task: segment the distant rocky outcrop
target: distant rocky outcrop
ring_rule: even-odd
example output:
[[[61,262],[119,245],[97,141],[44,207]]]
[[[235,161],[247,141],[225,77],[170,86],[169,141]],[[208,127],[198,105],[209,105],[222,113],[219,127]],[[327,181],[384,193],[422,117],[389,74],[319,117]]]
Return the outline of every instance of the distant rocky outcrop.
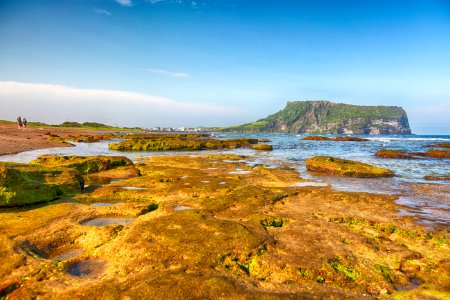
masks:
[[[285,108],[274,114],[252,123],[221,129],[227,132],[268,132],[291,133],[312,133],[345,134],[411,134],[407,115],[403,108],[395,106],[363,106],[344,104],[339,104],[327,101],[296,101],[294,102],[288,102]]]

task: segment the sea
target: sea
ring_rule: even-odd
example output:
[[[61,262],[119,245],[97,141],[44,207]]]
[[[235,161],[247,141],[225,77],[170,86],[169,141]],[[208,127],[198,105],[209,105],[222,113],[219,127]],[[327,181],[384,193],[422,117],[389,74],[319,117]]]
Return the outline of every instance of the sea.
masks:
[[[422,157],[417,159],[388,159],[376,157],[374,153],[381,149],[397,149],[409,152],[423,152],[431,149],[429,145],[440,143],[450,143],[450,135],[357,135],[357,137],[366,138],[367,142],[308,141],[302,140],[303,134],[249,134],[215,133],[214,138],[224,139],[237,138],[246,138],[269,139],[274,151],[257,151],[249,149],[230,149],[222,151],[182,152],[121,152],[109,150],[108,145],[111,141],[103,141],[95,143],[74,143],[76,147],[42,149],[24,152],[12,155],[0,156],[0,161],[27,163],[43,154],[64,155],[124,155],[135,161],[140,157],[162,155],[194,155],[216,153],[225,153],[249,156],[241,160],[250,165],[264,165],[270,168],[278,167],[286,163],[297,169],[301,177],[311,181],[313,185],[330,185],[337,190],[374,193],[396,195],[396,203],[400,205],[399,215],[416,217],[418,223],[433,229],[450,229],[450,181],[428,181],[423,178],[428,175],[439,176],[450,176],[450,159],[442,159]],[[306,171],[305,160],[314,156],[330,156],[359,161],[392,170],[397,176],[390,178],[363,179],[321,175]],[[331,138],[336,135],[326,135]]]

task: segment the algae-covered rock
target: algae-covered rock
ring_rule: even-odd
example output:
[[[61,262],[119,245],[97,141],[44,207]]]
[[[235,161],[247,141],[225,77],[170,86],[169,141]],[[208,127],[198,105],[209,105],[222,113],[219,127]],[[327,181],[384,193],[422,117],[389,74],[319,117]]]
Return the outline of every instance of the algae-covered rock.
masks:
[[[77,170],[83,174],[89,174],[107,170],[115,168],[121,166],[129,166],[133,165],[133,162],[127,158],[123,156],[62,156],[42,155],[35,160],[30,163],[33,164],[42,166],[47,167],[63,167],[72,168]]]
[[[388,177],[396,175],[392,171],[359,162],[337,158],[331,157],[319,156],[306,159],[306,166],[308,170],[318,172],[344,176],[355,177],[367,178],[374,177]]]
[[[375,153],[375,157],[376,156],[384,158],[406,159],[410,159],[414,156],[410,154],[405,151],[401,150],[382,149]]]
[[[265,144],[255,144],[257,145],[253,145],[251,148],[255,150],[269,151],[273,150],[273,147],[271,145]]]
[[[233,139],[227,140],[205,139],[193,139],[185,138],[181,139],[173,138],[166,139],[136,139],[128,140],[113,144],[109,144],[109,148],[112,150],[125,151],[187,151],[206,150],[210,149],[214,150],[223,149],[232,149],[245,147],[249,147],[250,145],[259,143],[257,139]]]
[[[428,157],[441,158],[450,158],[450,150],[439,150],[434,149],[432,150],[426,151],[424,155]]]
[[[426,175],[428,176],[424,176],[425,181],[426,180],[433,181],[450,181],[450,175],[434,176],[436,175]]]
[[[442,148],[450,148],[450,143],[439,143],[437,144],[432,144],[425,146],[427,147]]]
[[[322,141],[326,140],[327,141],[332,139],[327,137],[321,136],[307,136],[305,137],[304,137],[300,140],[307,140]]]
[[[58,198],[62,196],[73,195],[80,192],[84,184],[83,179],[78,171],[64,168],[56,168],[49,170],[39,166],[35,166],[20,164],[0,163],[0,206],[19,206],[42,202],[50,201]]]

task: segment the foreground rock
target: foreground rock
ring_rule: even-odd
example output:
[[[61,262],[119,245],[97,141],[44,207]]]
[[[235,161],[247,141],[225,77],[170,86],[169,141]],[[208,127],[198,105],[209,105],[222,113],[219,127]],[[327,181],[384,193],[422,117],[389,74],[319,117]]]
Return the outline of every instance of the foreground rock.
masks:
[[[347,136],[343,137],[338,137],[332,138],[321,136],[307,136],[303,138],[300,140],[305,140],[324,141],[354,141],[361,142],[370,141],[367,139],[355,137],[351,137]]]
[[[396,176],[393,172],[387,169],[380,168],[370,165],[354,161],[331,157],[317,156],[319,157],[308,158],[306,161],[306,166],[309,171],[313,171],[323,173],[352,177],[370,178],[373,177],[387,177]]]
[[[446,231],[429,232],[417,225],[409,218],[396,216],[400,207],[396,205],[394,196],[334,191],[328,187],[295,187],[291,185],[302,180],[293,168],[250,167],[246,162],[249,158],[227,155],[198,157],[156,157],[144,159],[137,165],[143,176],[111,184],[77,196],[80,203],[59,203],[32,209],[3,209],[0,224],[0,293],[10,299],[307,299],[372,299],[376,297],[416,299],[446,299],[450,277],[448,239]],[[92,226],[95,221],[108,219],[121,219],[120,225]],[[246,175],[229,174],[239,168],[251,171]],[[87,204],[113,202],[115,206],[91,206]]]
[[[72,168],[78,170],[82,174],[89,174],[112,169],[117,167],[124,166],[132,166],[133,162],[127,158],[123,156],[64,156],[42,155],[35,160],[30,163],[48,168],[57,167],[61,167]]]
[[[50,170],[42,167],[20,164],[0,163],[0,206],[20,206],[49,201],[65,196],[71,196],[80,192],[83,187],[84,183],[83,179],[79,172],[75,170],[60,168],[55,168]]]

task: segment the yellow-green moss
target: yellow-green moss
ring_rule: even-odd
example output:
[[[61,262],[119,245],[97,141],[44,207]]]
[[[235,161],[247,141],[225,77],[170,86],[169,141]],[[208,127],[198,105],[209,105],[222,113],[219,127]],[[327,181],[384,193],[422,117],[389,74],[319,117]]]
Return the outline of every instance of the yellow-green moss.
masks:
[[[53,169],[49,170],[38,166],[34,166],[19,164],[0,163],[0,206],[19,206],[42,202],[50,201],[65,195],[73,195],[79,193],[84,184],[81,176],[78,171],[69,169],[61,168]]]

